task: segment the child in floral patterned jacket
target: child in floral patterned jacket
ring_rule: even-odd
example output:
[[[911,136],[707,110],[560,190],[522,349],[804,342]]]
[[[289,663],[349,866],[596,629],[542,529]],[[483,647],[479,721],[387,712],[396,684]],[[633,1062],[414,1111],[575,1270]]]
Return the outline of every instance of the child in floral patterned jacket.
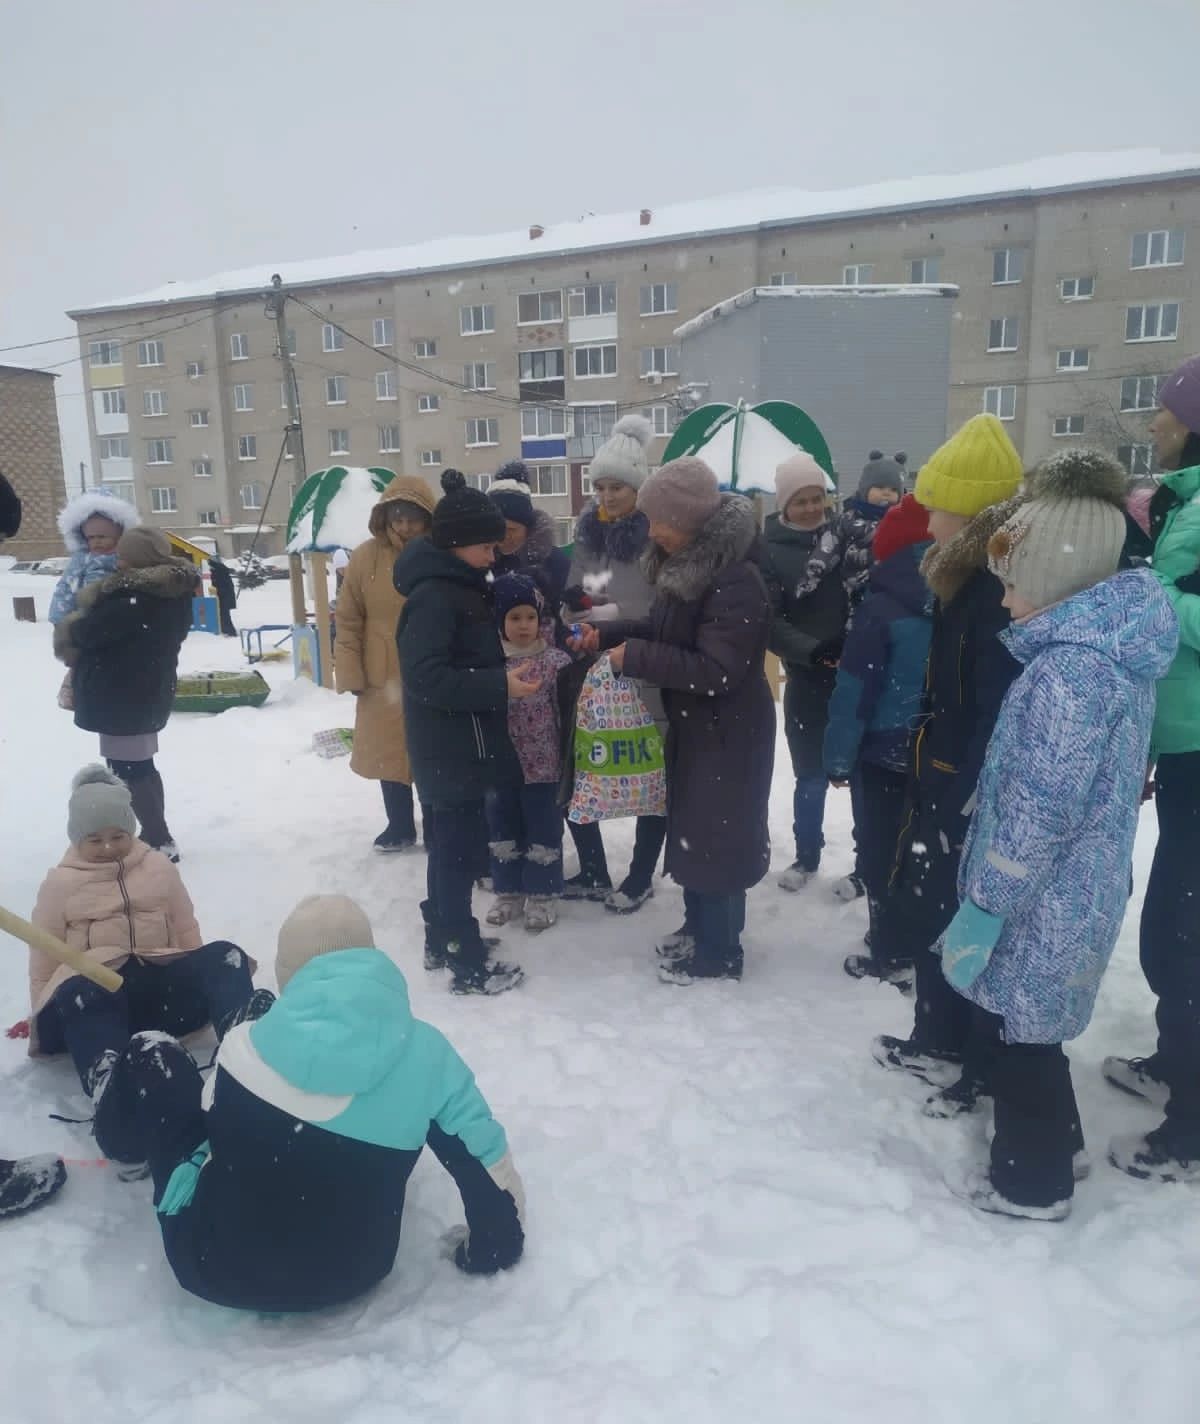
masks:
[[[489,925],[500,926],[523,914],[526,931],[536,934],[556,923],[555,899],[562,893],[562,815],[557,801],[562,755],[556,679],[572,659],[544,638],[544,598],[533,579],[523,574],[508,574],[497,579],[494,588],[495,609],[508,668],[541,685],[537,693],[508,703],[508,730],[522,767],[524,785],[492,791],[487,802],[492,880],[496,898],[486,918]]]

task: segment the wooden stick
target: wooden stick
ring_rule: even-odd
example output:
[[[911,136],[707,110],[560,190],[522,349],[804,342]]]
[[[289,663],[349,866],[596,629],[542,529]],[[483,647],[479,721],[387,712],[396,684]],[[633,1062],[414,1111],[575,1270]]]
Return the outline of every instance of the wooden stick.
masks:
[[[33,948],[39,949],[110,992],[118,991],[123,986],[123,979],[118,973],[106,966],[92,960],[82,953],[68,946],[55,936],[0,906],[0,928]]]

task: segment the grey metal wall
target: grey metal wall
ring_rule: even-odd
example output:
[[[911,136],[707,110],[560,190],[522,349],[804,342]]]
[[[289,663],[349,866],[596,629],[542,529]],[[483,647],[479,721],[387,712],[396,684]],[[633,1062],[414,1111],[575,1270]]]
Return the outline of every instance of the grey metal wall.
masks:
[[[955,305],[954,298],[922,295],[806,296],[760,298],[682,339],[682,380],[709,381],[706,400],[717,401],[782,399],[796,402],[814,418],[830,445],[843,493],[852,493],[870,450],[907,451],[913,472],[946,437],[951,326]]]

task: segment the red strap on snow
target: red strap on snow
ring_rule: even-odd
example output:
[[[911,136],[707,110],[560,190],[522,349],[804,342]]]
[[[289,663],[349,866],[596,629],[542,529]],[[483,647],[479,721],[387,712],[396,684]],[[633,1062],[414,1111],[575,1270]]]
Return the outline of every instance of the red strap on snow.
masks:
[[[23,1019],[13,1024],[6,1032],[6,1037],[10,1039],[28,1039],[30,1034],[30,1025],[28,1019]]]

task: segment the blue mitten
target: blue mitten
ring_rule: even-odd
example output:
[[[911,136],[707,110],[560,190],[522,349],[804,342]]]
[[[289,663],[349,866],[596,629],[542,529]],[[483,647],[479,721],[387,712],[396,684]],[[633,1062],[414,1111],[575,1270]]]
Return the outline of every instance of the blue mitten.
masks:
[[[986,968],[1004,926],[1004,917],[990,914],[968,899],[963,902],[939,943],[944,977],[956,990],[968,989]]]

